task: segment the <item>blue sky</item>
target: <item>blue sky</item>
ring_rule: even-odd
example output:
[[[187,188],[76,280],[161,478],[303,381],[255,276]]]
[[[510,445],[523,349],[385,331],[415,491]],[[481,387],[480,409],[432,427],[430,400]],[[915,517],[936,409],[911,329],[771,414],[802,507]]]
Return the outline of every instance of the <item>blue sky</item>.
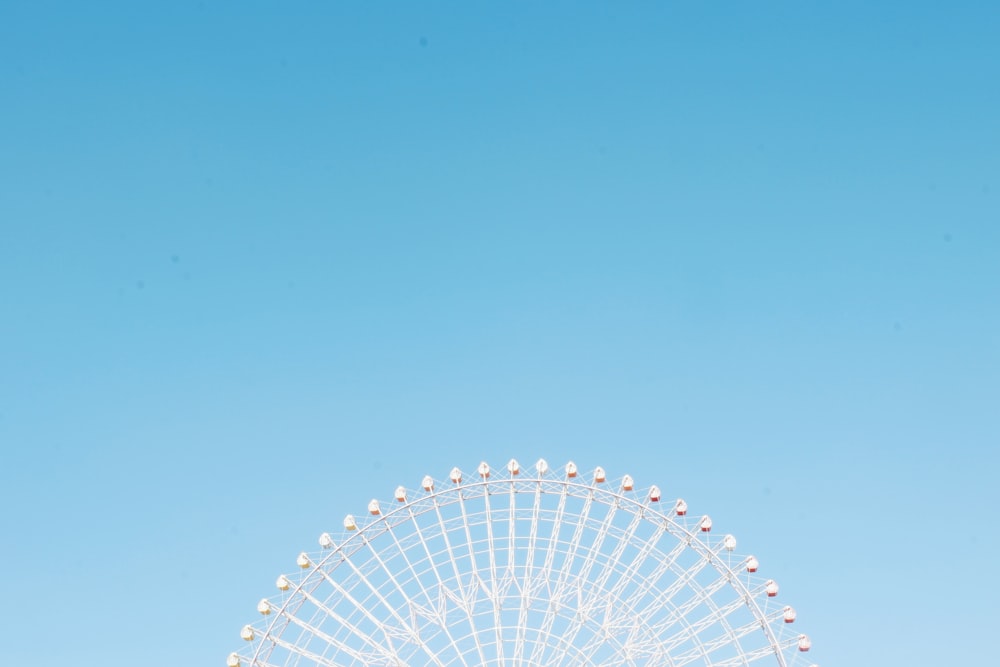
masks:
[[[817,663],[937,665],[978,663],[993,634],[998,587],[989,564],[996,548],[1000,357],[1000,11],[994,3],[646,2],[375,3],[277,2],[67,3],[6,0],[0,4],[0,521],[10,664],[221,664],[276,575],[370,498],[487,459],[599,465],[687,500],[760,557],[814,640]]]

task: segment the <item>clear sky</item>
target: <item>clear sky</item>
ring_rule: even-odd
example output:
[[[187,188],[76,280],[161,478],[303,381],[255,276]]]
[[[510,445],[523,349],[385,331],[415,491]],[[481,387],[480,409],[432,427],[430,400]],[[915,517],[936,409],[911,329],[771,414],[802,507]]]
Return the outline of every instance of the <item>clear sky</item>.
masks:
[[[684,498],[761,559],[813,638],[819,665],[980,665],[995,642],[1000,368],[1000,5],[994,2],[59,2],[0,0],[0,532],[6,637],[1,662],[12,665],[221,665],[273,582],[318,535],[400,485],[512,457],[603,467]]]

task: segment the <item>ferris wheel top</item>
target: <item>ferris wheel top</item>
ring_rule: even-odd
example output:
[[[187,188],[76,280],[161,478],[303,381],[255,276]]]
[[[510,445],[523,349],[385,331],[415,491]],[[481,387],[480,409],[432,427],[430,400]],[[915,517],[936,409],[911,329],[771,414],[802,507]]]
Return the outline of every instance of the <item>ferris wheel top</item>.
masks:
[[[619,664],[627,656],[676,667],[701,660],[714,667],[740,667],[772,655],[780,667],[800,664],[793,656],[811,650],[810,637],[786,631],[797,618],[795,608],[772,604],[780,589],[775,580],[758,578],[759,560],[752,555],[736,556],[737,539],[731,534],[715,537],[710,515],[688,517],[688,505],[681,497],[666,503],[657,485],[638,490],[630,474],[611,481],[602,466],[583,476],[573,460],[554,470],[543,458],[527,469],[514,458],[496,470],[483,460],[470,477],[454,466],[443,483],[426,474],[417,490],[398,485],[388,505],[373,497],[361,518],[347,514],[340,534],[321,533],[318,553],[301,552],[296,559],[298,574],[277,577],[278,599],[262,598],[256,607],[264,623],[245,625],[239,634],[255,648],[245,664],[239,652],[229,655],[228,667],[276,665],[275,656],[288,655],[288,664],[437,664],[538,664],[531,659],[554,665],[552,655],[575,664]],[[566,637],[586,638],[582,649],[562,645],[554,627],[567,623]],[[455,622],[446,611],[450,604],[466,616]],[[453,622],[463,623],[461,639],[447,626]],[[371,604],[385,609],[379,618],[368,609]],[[307,647],[319,641],[325,648],[319,653]],[[285,639],[291,628],[298,632],[295,642]],[[570,621],[563,619],[574,604],[578,607]],[[733,621],[742,614],[748,618],[738,626]],[[676,545],[668,550],[664,543],[672,537]],[[299,618],[307,607],[310,621]],[[492,616],[480,610],[491,606]]]

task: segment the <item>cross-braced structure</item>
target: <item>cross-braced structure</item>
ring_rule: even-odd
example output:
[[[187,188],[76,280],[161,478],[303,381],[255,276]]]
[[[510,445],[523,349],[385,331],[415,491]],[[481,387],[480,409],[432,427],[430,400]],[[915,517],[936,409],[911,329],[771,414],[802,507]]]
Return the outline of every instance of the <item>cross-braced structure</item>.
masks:
[[[737,554],[735,537],[715,534],[710,516],[690,513],[683,499],[665,501],[658,487],[637,489],[629,474],[612,480],[601,467],[583,475],[572,462],[553,470],[543,459],[527,470],[513,460],[497,471],[484,462],[469,476],[455,467],[446,480],[424,477],[419,489],[397,488],[392,501],[371,500],[363,518],[347,515],[338,534],[322,533],[319,552],[299,554],[297,572],[277,577],[278,596],[259,601],[260,622],[244,626],[241,634],[249,647],[228,657],[228,667],[404,665],[494,665],[498,666],[617,665],[745,667],[753,663],[791,667],[803,664],[810,638],[792,630],[796,612],[777,600],[778,584],[759,573],[757,558]]]

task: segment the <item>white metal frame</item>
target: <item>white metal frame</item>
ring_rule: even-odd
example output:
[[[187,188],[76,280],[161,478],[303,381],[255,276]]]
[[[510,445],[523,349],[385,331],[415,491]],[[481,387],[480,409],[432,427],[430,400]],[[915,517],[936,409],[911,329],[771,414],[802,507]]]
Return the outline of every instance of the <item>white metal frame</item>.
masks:
[[[746,569],[751,558],[734,554],[735,538],[702,531],[703,516],[679,516],[672,501],[654,501],[658,488],[635,489],[629,476],[597,482],[594,472],[580,474],[572,463],[554,470],[541,461],[530,471],[516,465],[494,469],[482,463],[472,478],[434,480],[431,490],[407,490],[403,501],[372,502],[378,514],[354,519],[325,550],[301,556],[298,574],[283,575],[281,594],[266,601],[266,616],[243,629],[248,649],[229,656],[231,667],[386,665],[638,665],[742,667],[761,660],[783,667],[805,664],[801,649],[810,645],[807,637],[792,631],[785,617],[795,613],[769,595],[769,579]]]

